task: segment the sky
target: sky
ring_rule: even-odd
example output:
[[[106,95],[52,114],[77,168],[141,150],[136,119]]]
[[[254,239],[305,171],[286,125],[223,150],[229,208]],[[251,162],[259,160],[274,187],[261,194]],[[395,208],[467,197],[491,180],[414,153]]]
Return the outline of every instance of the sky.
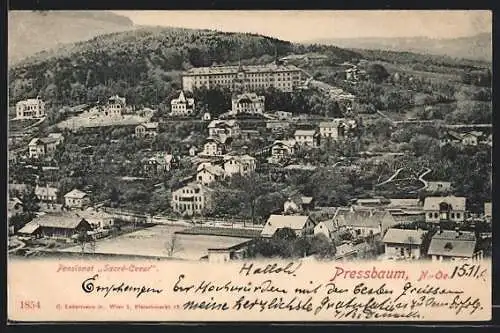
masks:
[[[490,11],[468,10],[421,10],[391,11],[385,10],[371,11],[365,10],[335,11],[327,10],[305,11],[300,11],[112,11],[117,14],[127,16],[137,25],[153,25],[205,29],[212,29],[228,32],[245,32],[256,33],[295,42],[334,38],[383,37],[408,37],[423,36],[433,38],[450,38],[470,36],[485,32],[491,33],[492,27],[492,15]]]

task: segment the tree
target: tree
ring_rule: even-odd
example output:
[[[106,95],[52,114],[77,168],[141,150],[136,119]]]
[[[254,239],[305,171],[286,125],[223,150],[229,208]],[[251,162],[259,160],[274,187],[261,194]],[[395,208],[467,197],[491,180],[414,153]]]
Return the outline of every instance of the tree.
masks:
[[[322,234],[318,234],[313,237],[311,241],[311,246],[310,251],[314,254],[321,258],[326,258],[330,259],[335,257],[336,252],[336,248],[332,241],[329,238]]]
[[[77,242],[81,248],[81,254],[85,253],[87,247],[91,247],[90,248],[91,253],[95,252],[96,243],[94,237],[88,234],[89,233],[85,230],[83,229],[78,232],[76,239]]]
[[[273,236],[273,238],[286,241],[294,240],[298,237],[297,236],[294,230],[290,228],[286,227],[282,228],[280,228],[277,230]]]
[[[374,82],[379,83],[383,82],[383,81],[389,77],[389,74],[385,68],[385,67],[379,64],[375,63],[376,64],[372,64],[368,67],[367,72],[368,75]]]
[[[165,244],[166,251],[168,256],[171,257],[177,252],[182,250],[182,248],[177,238],[177,235],[174,233],[172,236]]]
[[[250,210],[250,215],[253,223],[255,224],[256,210],[257,199],[262,195],[269,192],[269,184],[263,177],[255,172],[244,176],[238,175],[233,176],[231,180],[231,187],[237,189],[241,191],[243,201],[249,206]]]

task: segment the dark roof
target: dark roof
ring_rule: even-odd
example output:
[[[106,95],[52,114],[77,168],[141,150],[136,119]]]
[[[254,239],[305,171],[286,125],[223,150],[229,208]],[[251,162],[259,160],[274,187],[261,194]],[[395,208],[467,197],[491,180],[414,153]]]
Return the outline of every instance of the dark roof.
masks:
[[[465,257],[469,258],[473,256],[476,246],[476,238],[474,232],[456,231],[446,230],[441,232],[437,232],[432,238],[430,244],[428,252],[429,255],[435,255],[455,257]]]
[[[232,237],[253,238],[259,237],[262,231],[258,229],[244,229],[234,228],[214,227],[210,227],[198,226],[177,232],[175,233],[180,234],[185,234],[208,235],[212,235]]]
[[[52,214],[46,214],[35,219],[32,221],[42,227],[46,227],[66,229],[74,229],[79,226],[82,222],[86,220],[73,213],[67,212],[62,213]]]

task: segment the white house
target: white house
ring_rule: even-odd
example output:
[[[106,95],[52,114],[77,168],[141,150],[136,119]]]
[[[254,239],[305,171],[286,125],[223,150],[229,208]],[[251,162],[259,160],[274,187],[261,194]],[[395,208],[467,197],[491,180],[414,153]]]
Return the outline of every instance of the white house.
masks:
[[[294,136],[295,141],[300,145],[305,146],[314,147],[318,146],[319,143],[318,138],[319,138],[318,133],[314,130],[296,130]]]
[[[55,203],[57,202],[57,196],[58,190],[57,188],[46,185],[47,186],[41,186],[43,187],[36,186],[35,190],[35,194],[38,199],[42,202],[46,202]]]
[[[473,146],[477,146],[479,142],[482,135],[482,133],[477,131],[471,131],[473,132],[469,132],[462,134],[462,144],[464,145]]]
[[[440,230],[432,237],[427,254],[432,257],[432,261],[461,261],[468,260],[473,261],[482,259],[483,255],[482,251],[477,251],[477,240],[474,232],[470,232],[457,230]]]
[[[365,237],[371,235],[381,235],[388,229],[397,224],[393,216],[388,211],[368,208],[359,209],[354,209],[354,207],[347,208],[343,207],[339,207],[332,219],[332,223],[336,230],[342,228],[350,231],[356,237]]]
[[[16,119],[32,119],[41,118],[46,116],[45,107],[45,102],[38,97],[35,99],[30,99],[19,101],[16,105]]]
[[[50,133],[46,136],[49,138],[54,139],[57,141],[57,144],[60,144],[64,142],[64,137],[62,133]]]
[[[276,140],[273,144],[271,148],[271,155],[270,162],[274,161],[277,162],[287,157],[289,157],[296,153],[298,146],[297,142],[294,140]]]
[[[383,238],[383,242],[385,247],[385,255],[387,258],[398,259],[419,259],[422,255],[422,249],[423,239],[426,233],[424,230],[412,230],[389,228]]]
[[[223,168],[217,165],[213,165],[204,163],[198,167],[196,176],[196,180],[203,185],[209,185],[216,181],[223,179],[225,175]]]
[[[254,93],[245,93],[243,94],[239,94],[232,97],[232,107],[231,114],[249,113],[252,114],[262,114],[265,110],[265,96],[259,96]]]
[[[312,235],[314,231],[314,227],[316,223],[308,216],[300,215],[276,215],[272,214],[268,219],[261,233],[261,237],[265,237],[268,238],[273,236],[279,229],[288,228],[292,229],[295,233],[297,237],[305,235]]]
[[[81,209],[89,205],[90,201],[88,194],[84,192],[77,189],[74,189],[66,194],[65,194],[64,198],[65,202],[65,206],[68,208],[79,208]]]
[[[444,220],[449,220],[457,222],[461,222],[465,220],[466,216],[466,197],[447,196],[445,197],[426,197],[424,201],[424,205],[423,209],[425,214],[425,222],[433,222],[437,223]]]
[[[135,136],[139,138],[156,137],[158,134],[158,130],[159,126],[158,122],[146,122],[148,123],[143,123],[136,126],[135,131]]]
[[[104,107],[104,108],[103,112],[105,116],[113,117],[118,117],[122,115],[122,113],[125,109],[126,105],[126,101],[125,97],[119,97],[118,95],[114,95],[109,98],[107,103]]]
[[[201,156],[223,156],[226,150],[225,146],[222,142],[215,138],[211,137],[208,137],[203,147],[203,151],[198,154]]]
[[[342,139],[345,137],[346,127],[345,119],[339,118],[329,122],[320,122],[319,129],[320,137],[325,139],[336,140]]]
[[[193,114],[195,110],[195,103],[194,98],[186,98],[183,91],[181,91],[178,98],[174,99],[171,100],[171,115],[176,116],[188,116]]]
[[[241,130],[239,124],[234,120],[213,120],[209,123],[208,128],[209,136],[212,137],[218,138],[221,142],[225,142],[228,138],[235,138],[241,135]]]
[[[172,207],[174,211],[180,214],[188,216],[197,215],[201,215],[205,209],[210,209],[212,206],[212,198],[213,190],[199,183],[191,183],[174,191],[172,194]]]
[[[38,159],[46,157],[51,157],[55,151],[60,141],[56,138],[48,137],[43,138],[33,138],[28,145],[29,155],[30,158]]]
[[[256,167],[256,160],[254,157],[247,155],[226,155],[223,162],[224,170],[226,176],[231,176],[235,174],[239,174],[243,176],[251,173],[255,171]]]

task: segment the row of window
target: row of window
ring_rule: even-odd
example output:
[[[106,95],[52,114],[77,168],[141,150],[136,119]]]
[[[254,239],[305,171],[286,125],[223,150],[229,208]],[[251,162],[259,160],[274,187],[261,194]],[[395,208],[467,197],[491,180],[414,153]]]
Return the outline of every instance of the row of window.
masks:
[[[188,210],[200,210],[204,207],[200,204],[182,204],[184,203],[179,204],[175,203],[173,207],[177,210],[183,211]]]
[[[459,219],[460,217],[461,219],[461,213],[452,213],[454,212],[450,213],[450,218],[454,219],[455,218]],[[428,213],[428,217],[431,218],[438,218],[439,216],[440,215],[436,212],[432,213]]]

